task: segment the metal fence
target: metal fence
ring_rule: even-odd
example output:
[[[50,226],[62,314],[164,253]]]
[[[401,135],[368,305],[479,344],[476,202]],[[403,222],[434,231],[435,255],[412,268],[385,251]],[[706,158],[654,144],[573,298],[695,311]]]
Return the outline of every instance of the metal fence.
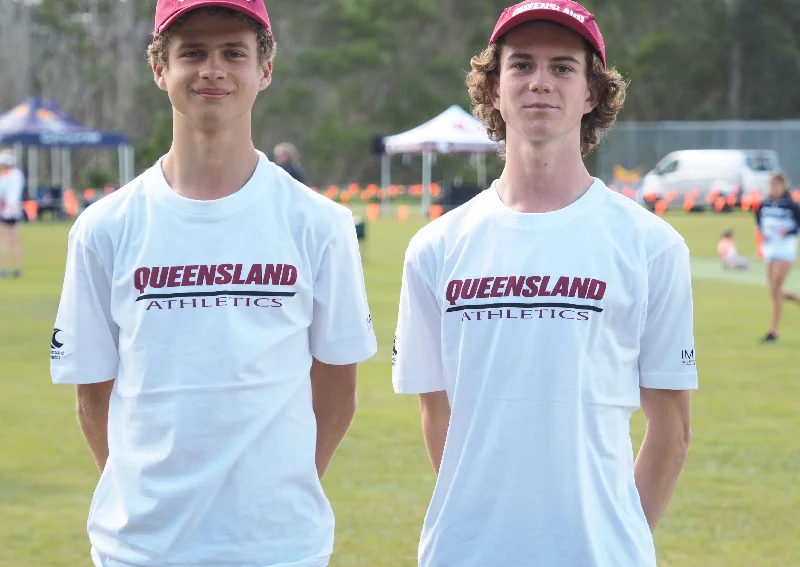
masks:
[[[694,149],[752,149],[773,150],[778,153],[782,169],[787,172],[794,186],[800,185],[800,120],[781,121],[669,121],[652,123],[636,122],[619,122],[597,149],[595,175],[607,183],[613,181],[613,166],[618,165],[630,170],[638,168],[646,173],[671,151]]]

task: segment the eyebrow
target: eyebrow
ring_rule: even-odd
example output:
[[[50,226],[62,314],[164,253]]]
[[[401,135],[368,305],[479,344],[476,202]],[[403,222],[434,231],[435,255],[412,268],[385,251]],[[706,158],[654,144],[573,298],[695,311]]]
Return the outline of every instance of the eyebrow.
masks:
[[[179,44],[178,49],[194,49],[205,48],[208,46],[201,42],[187,42]],[[223,48],[234,48],[250,50],[250,46],[245,42],[237,41],[239,42],[229,42],[222,45]]]
[[[580,61],[573,56],[565,55],[562,55],[551,58],[550,62],[569,62],[580,65]],[[527,53],[521,52],[515,52],[508,56],[509,60],[513,59],[528,60],[534,60],[533,56]]]

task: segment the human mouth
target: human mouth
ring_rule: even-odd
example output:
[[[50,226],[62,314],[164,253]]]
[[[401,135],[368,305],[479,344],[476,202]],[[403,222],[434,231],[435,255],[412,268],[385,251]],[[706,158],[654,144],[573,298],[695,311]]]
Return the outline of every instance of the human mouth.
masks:
[[[198,90],[193,91],[201,97],[207,100],[219,100],[223,99],[229,95],[229,92],[221,89],[202,89]]]
[[[557,107],[544,103],[535,103],[526,105],[525,106],[526,109],[545,110],[555,110]]]

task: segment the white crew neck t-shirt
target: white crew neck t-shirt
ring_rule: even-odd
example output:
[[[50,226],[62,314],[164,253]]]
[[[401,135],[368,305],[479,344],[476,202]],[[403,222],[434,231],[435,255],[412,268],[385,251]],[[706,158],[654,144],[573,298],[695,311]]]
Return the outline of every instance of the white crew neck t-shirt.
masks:
[[[406,256],[395,345],[393,379],[396,392],[414,394],[446,390],[451,407],[451,418],[439,475],[423,527],[418,560],[422,567],[498,567],[519,566],[576,567],[656,567],[655,550],[634,481],[629,419],[640,403],[640,387],[663,389],[696,389],[689,251],[678,233],[665,222],[597,181],[574,203],[553,213],[525,214],[509,210],[500,200],[494,186],[422,229],[411,241]]]
[[[5,175],[0,175],[0,219],[15,220],[20,220],[23,215],[23,199],[25,179],[24,175],[20,169],[16,167],[11,167]]]
[[[71,230],[66,275],[51,347],[51,372],[54,383],[85,384],[116,379],[110,401],[108,421],[109,457],[91,503],[88,527],[95,563],[104,567],[323,567],[333,548],[334,516],[318,479],[315,462],[316,422],[312,407],[310,375],[312,356],[325,363],[343,365],[368,359],[377,349],[366,297],[358,244],[350,211],[303,186],[261,154],[253,176],[240,191],[219,200],[199,201],[180,197],[167,184],[159,162],[123,189],[86,208]]]

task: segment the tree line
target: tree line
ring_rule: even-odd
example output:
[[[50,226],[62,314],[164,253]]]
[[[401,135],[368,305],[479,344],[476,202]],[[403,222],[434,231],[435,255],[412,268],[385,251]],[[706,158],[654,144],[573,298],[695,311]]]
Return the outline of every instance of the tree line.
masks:
[[[422,123],[453,104],[469,107],[464,80],[471,56],[483,48],[498,16],[509,0],[267,0],[278,48],[272,85],[259,97],[254,110],[254,142],[267,154],[277,142],[290,141],[298,147],[313,184],[373,183],[379,179],[379,160],[369,152],[374,135],[398,133]],[[630,82],[629,96],[620,120],[788,119],[800,117],[800,0],[703,0],[586,0],[585,5],[595,14],[606,39],[609,60]],[[144,54],[152,33],[155,0],[0,0],[0,110],[6,110],[29,95],[55,99],[77,120],[93,127],[123,130],[135,139],[137,174],[168,150],[171,133],[170,105],[165,94],[156,87]],[[463,159],[439,158],[439,174],[471,171]],[[420,165],[415,161],[395,169],[396,180],[417,182]],[[82,156],[85,165],[100,158],[90,156]]]

